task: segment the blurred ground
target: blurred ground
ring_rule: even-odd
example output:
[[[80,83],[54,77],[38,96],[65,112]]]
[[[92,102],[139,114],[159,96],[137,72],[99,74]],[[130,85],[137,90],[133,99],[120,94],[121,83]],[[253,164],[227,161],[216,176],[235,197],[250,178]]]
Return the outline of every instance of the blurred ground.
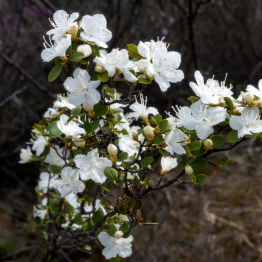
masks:
[[[19,259],[10,261],[28,261],[39,256],[38,249],[40,236],[29,235],[28,214],[32,213],[32,206],[38,201],[33,189],[37,182],[40,170],[38,164],[22,165],[18,164],[20,147],[25,148],[25,142],[29,141],[31,126],[40,119],[47,107],[52,106],[53,95],[63,92],[62,84],[66,77],[66,73],[52,83],[47,83],[47,76],[54,63],[42,63],[40,57],[42,49],[42,36],[51,27],[48,21],[55,9],[64,9],[70,13],[76,11],[80,12],[80,17],[85,14],[104,13],[114,37],[110,42],[109,50],[114,47],[124,48],[127,43],[137,44],[140,40],[145,41],[164,36],[171,45],[169,49],[182,53],[181,69],[185,72],[185,80],[172,86],[166,93],[161,93],[157,84],[146,90],[150,106],[157,106],[160,112],[170,111],[170,105],[189,105],[185,98],[193,94],[188,84],[193,78],[194,70],[199,69],[206,78],[215,75],[217,80],[224,81],[225,73],[229,73],[227,84],[233,84],[236,96],[250,84],[256,86],[261,77],[262,53],[262,0],[211,0],[147,0],[90,0],[86,1],[52,0],[0,0],[0,171],[1,175],[0,190],[0,255],[4,256],[8,253],[20,249],[25,252],[16,254]],[[153,193],[145,199],[142,214],[146,222],[159,222],[160,226],[139,226],[134,231],[135,242],[133,247],[134,255],[126,261],[198,261],[202,262],[237,261],[260,261],[262,229],[261,214],[261,146],[257,139],[253,145],[248,141],[228,153],[231,160],[228,166],[218,170],[212,166],[205,170],[209,180],[203,185],[174,185],[161,192]],[[129,91],[120,83],[114,84],[124,95]],[[87,261],[87,256],[72,255],[75,261]],[[104,261],[97,251],[91,261]],[[167,178],[176,174],[171,172]]]

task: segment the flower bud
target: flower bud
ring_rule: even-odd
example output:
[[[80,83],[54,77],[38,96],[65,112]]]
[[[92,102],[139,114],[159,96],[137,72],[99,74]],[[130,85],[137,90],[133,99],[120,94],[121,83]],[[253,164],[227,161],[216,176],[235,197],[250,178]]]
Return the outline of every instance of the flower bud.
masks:
[[[78,29],[78,25],[77,24],[73,24],[70,29],[71,33],[71,38],[76,38],[77,36]]]
[[[90,45],[85,44],[83,45],[78,46],[77,51],[78,52],[82,52],[84,54],[84,58],[87,57],[88,57],[92,54],[92,50],[90,46]]]
[[[80,139],[80,136],[75,136],[77,137],[73,138],[73,141],[76,146],[83,148],[85,147],[85,141],[80,141],[84,139]]]
[[[95,69],[96,72],[99,73],[104,73],[105,72],[105,68],[102,66],[96,66]]]
[[[187,175],[189,175],[193,174],[193,170],[191,166],[189,165],[188,164],[185,168],[185,171]]]
[[[246,104],[251,104],[254,98],[254,95],[252,93],[248,92],[247,92],[243,95],[243,99],[248,103]]]
[[[116,146],[112,144],[109,144],[107,148],[107,150],[110,156],[110,158],[112,162],[116,162],[117,160],[117,158],[118,150]]]
[[[147,66],[147,60],[145,59],[140,59],[138,62],[138,67],[141,73],[142,73],[146,70]]]
[[[220,96],[218,100],[219,102],[219,104],[223,104],[224,102],[224,98]]]
[[[95,113],[93,109],[93,106],[91,105],[86,101],[83,103],[83,108],[88,112],[91,117],[94,117],[95,115]]]
[[[175,122],[174,117],[173,118],[172,116],[165,119],[169,122],[168,123],[167,129],[171,129],[170,128],[174,123]]]
[[[211,149],[213,145],[213,144],[212,140],[208,139],[207,138],[204,142],[204,149],[207,151]]]
[[[155,136],[154,131],[154,129],[152,127],[148,126],[147,126],[143,129],[147,139],[151,141],[152,140],[153,140]]]
[[[132,138],[134,141],[138,141],[138,132],[134,130],[132,132]]]
[[[114,236],[118,239],[122,238],[124,234],[122,231],[116,231],[115,235]]]

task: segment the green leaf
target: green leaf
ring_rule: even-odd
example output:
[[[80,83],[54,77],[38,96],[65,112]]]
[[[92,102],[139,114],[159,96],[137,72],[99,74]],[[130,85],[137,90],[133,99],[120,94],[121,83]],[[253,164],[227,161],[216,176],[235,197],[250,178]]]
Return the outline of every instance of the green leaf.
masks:
[[[48,131],[55,136],[55,137],[60,136],[63,134],[61,130],[57,127],[57,121],[52,122],[47,128],[46,127],[47,131]]]
[[[129,162],[123,162],[122,165],[123,167],[128,169],[130,166]]]
[[[82,215],[79,213],[77,213],[74,218],[74,222],[78,225],[82,225],[83,221]]]
[[[109,189],[103,186],[100,187],[105,191],[109,193],[111,191]]]
[[[161,137],[156,137],[153,141],[153,142],[155,145],[159,145],[163,143],[164,141],[165,140]]]
[[[98,80],[97,76],[98,78],[98,74],[96,74],[92,76],[90,80],[91,81],[97,81]]]
[[[52,197],[57,199],[60,200],[61,200],[61,195],[57,193],[53,193],[52,196]]]
[[[90,230],[92,227],[92,225],[90,221],[86,221],[82,226],[83,230],[86,231]]]
[[[79,115],[82,109],[82,106],[76,106],[72,111],[72,115],[75,116]]]
[[[100,203],[102,206],[106,205],[107,201],[108,200],[104,197],[102,197],[100,201]]]
[[[79,63],[84,65],[88,64],[86,60],[83,60],[79,61]]]
[[[109,229],[107,231],[108,234],[112,236],[114,236],[117,230],[117,229],[114,224],[109,224]]]
[[[79,60],[80,61],[83,57],[84,59],[84,54],[81,52],[75,52],[69,57],[69,61],[71,62],[75,62],[73,61]]]
[[[127,80],[123,78],[114,78],[113,81],[120,82],[126,82]]]
[[[89,122],[85,122],[84,125],[84,130],[85,130],[87,134],[89,134],[93,132],[93,127],[91,123]]]
[[[48,168],[49,171],[53,174],[59,174],[61,171],[61,167],[56,165],[50,165]]]
[[[109,77],[107,72],[101,74],[97,74],[97,79],[101,81],[102,82],[107,82],[108,81],[110,77]]]
[[[201,149],[194,151],[191,152],[193,156],[200,157],[204,154],[204,150],[202,147]]]
[[[55,62],[55,64],[61,64],[62,62],[62,60],[58,57],[56,57]]]
[[[126,46],[129,56],[135,58],[139,58],[141,55],[138,53],[137,46],[133,44],[127,44],[127,46]]]
[[[110,167],[106,167],[104,170],[104,173],[108,180],[111,181],[112,181],[118,177],[118,173],[117,172],[114,168]]]
[[[234,108],[234,106],[232,100],[228,97],[224,97],[224,101],[226,102],[226,106],[231,110],[231,114],[233,112]]]
[[[119,154],[117,158],[117,161],[120,162],[124,161],[126,158],[127,160],[128,154],[129,153],[123,152]]]
[[[122,214],[126,215],[127,213],[127,208],[125,206],[121,205],[122,206],[119,206],[118,210],[120,214]]]
[[[123,232],[123,233],[128,232],[128,224],[129,223],[125,222],[119,227],[119,230]]]
[[[34,154],[32,154],[30,158],[36,161],[39,161],[40,160],[40,156],[38,156]]]
[[[99,126],[97,120],[94,120],[92,123],[93,130],[95,131],[98,127]]]
[[[207,176],[203,174],[200,174],[196,176],[196,181],[195,182],[199,184],[201,184],[205,182],[207,178]]]
[[[120,262],[120,257],[117,255],[116,257],[110,258],[109,262]]]
[[[168,153],[165,149],[159,148],[159,152],[165,157],[169,157],[170,156],[169,151]]]
[[[241,138],[238,138],[238,132],[237,130],[233,130],[229,132],[227,136],[227,142],[232,143],[234,143],[241,140]]]
[[[97,223],[101,218],[102,216],[102,214],[100,210],[96,210],[98,211],[95,211],[92,218],[93,222]]]
[[[90,200],[90,196],[86,195],[84,197],[84,201],[87,202]]]
[[[151,164],[154,160],[155,159],[151,156],[149,156],[145,158],[141,161],[141,166],[144,167],[146,167]]]
[[[108,107],[105,105],[100,106],[96,111],[95,109],[95,112],[97,117],[101,117],[106,114],[107,114],[108,111]]]
[[[162,118],[163,117],[159,114],[155,116],[154,117],[154,118],[158,124],[161,122]]]
[[[192,102],[192,103],[197,102],[200,98],[192,96],[191,96],[188,98],[186,99]]]
[[[223,157],[220,161],[220,166],[224,166],[228,164],[229,162],[229,160],[227,156]]]
[[[181,158],[183,162],[184,161],[186,164],[186,165],[189,164],[189,161],[185,154],[182,154]]]
[[[55,80],[60,74],[62,71],[63,66],[62,65],[60,62],[59,64],[57,64],[53,67],[48,76],[48,81],[51,82]]]
[[[67,49],[66,51],[66,55],[70,55],[72,51],[73,47],[71,44]]]
[[[205,166],[207,162],[205,159],[199,158],[194,160],[190,163],[190,167],[191,166],[193,170],[199,170],[205,167]]]
[[[188,175],[188,176],[194,184],[195,180],[196,182],[196,178],[194,174],[192,174]]]
[[[117,217],[121,220],[124,221],[129,222],[129,220],[127,216],[122,214],[121,214]]]
[[[45,146],[45,148],[42,154],[41,155],[45,157],[49,154],[50,150],[50,146]]]
[[[179,164],[183,169],[187,164],[185,161],[181,160],[180,159]]]
[[[99,48],[96,44],[92,46],[92,52],[94,56],[100,56],[99,53]]]
[[[219,147],[223,145],[225,141],[225,139],[223,135],[219,135],[219,134],[217,135],[213,135],[209,138],[212,140],[213,144],[213,148],[215,148]]]
[[[168,121],[166,120],[162,120],[159,124],[159,129],[160,127],[161,131],[163,131],[167,128],[168,124]]]
[[[153,81],[149,79],[144,75],[140,75],[138,78],[138,82],[142,84],[151,84],[152,82]]]
[[[189,146],[190,150],[193,151],[199,150],[201,147],[201,142],[199,141],[193,141]]]

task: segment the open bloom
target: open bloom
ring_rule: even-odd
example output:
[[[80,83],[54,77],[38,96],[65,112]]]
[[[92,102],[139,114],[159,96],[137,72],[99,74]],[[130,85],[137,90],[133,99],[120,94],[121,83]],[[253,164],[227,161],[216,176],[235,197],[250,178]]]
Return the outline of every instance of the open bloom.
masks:
[[[22,148],[20,152],[20,157],[21,161],[20,159],[19,163],[23,164],[28,162],[30,160],[31,154],[32,156],[31,150],[29,146],[28,145],[26,149],[24,149]]]
[[[120,68],[122,71],[126,80],[130,82],[134,82],[138,80],[137,79],[135,75],[131,72],[129,71],[132,70],[135,72],[139,71],[138,70],[137,65],[138,64],[132,61],[130,61],[122,68]]]
[[[177,52],[173,52],[175,51],[165,53],[162,49],[155,48],[157,49],[154,52],[153,58],[153,62],[154,72],[150,75],[148,71],[147,73],[149,77],[153,76],[155,77],[155,81],[159,84],[161,91],[166,91],[170,86],[170,82],[175,83],[179,82],[184,79],[184,74],[182,70],[177,70],[181,62],[181,55]]]
[[[254,107],[245,107],[242,111],[240,116],[236,116],[232,115],[229,123],[230,127],[235,130],[238,130],[238,137],[240,138],[244,136],[245,135],[252,135],[252,133],[258,133],[262,132],[262,121],[260,120],[259,109]]]
[[[44,219],[47,213],[47,209],[40,209],[39,205],[35,206],[34,205],[33,213],[34,217],[40,217],[42,221]],[[41,204],[42,206],[46,206],[47,204],[47,198],[43,198]]]
[[[112,37],[112,33],[106,28],[107,26],[107,22],[105,17],[101,14],[97,14],[93,16],[86,15],[82,17],[81,26],[82,27],[84,31],[80,34],[81,38],[86,41],[91,41],[95,43],[97,45],[101,47],[106,48],[108,47],[106,43],[106,42],[110,41]]]
[[[59,108],[67,108],[71,110],[75,108],[76,106],[70,103],[68,97],[60,95],[59,96],[58,94],[57,99],[54,104],[54,107]]]
[[[129,156],[131,156],[138,152],[138,147],[139,149],[140,143],[138,142],[133,140],[131,135],[119,135],[119,147],[123,152],[127,152]]]
[[[33,140],[33,145],[32,149],[35,150],[36,150],[36,155],[39,156],[41,155],[45,148],[45,146],[47,142],[44,136],[39,136],[34,142]]]
[[[183,126],[186,119],[191,116],[191,109],[188,107],[187,106],[181,107],[176,106],[176,110],[173,106],[172,108],[176,114],[176,117],[174,117],[174,121],[175,121],[173,125],[172,124],[171,129],[175,127],[181,127]]]
[[[178,165],[177,160],[176,158],[166,157],[162,157],[161,160],[161,168],[162,166],[161,175],[163,175],[165,174],[174,168]]]
[[[221,107],[209,107],[208,105],[204,105],[201,100],[199,100],[191,105],[191,109],[192,115],[193,116],[189,117],[185,120],[184,127],[189,130],[196,130],[197,136],[202,140],[204,140],[210,135],[214,132],[214,130],[213,126],[222,122],[225,121],[226,115],[226,109]]]
[[[248,85],[246,89],[248,91],[259,98],[262,99],[262,79],[261,79],[258,84],[258,89],[251,85]]]
[[[152,107],[146,107],[147,101],[147,97],[144,101],[143,95],[141,93],[140,96],[140,102],[142,103],[138,103],[137,99],[136,102],[137,103],[132,104],[130,107],[134,112],[127,114],[127,119],[134,118],[137,120],[140,116],[144,118],[144,117],[148,117],[149,113],[150,114],[156,115],[160,113],[158,111],[156,108]]]
[[[79,193],[83,191],[85,188],[85,184],[80,180],[79,179],[79,174],[80,170],[78,169],[72,169],[72,167],[66,167],[62,169],[61,174],[61,180],[56,180],[56,186],[60,188],[61,197],[63,198],[73,192],[75,193]]]
[[[181,155],[186,153],[185,149],[182,147],[186,145],[186,140],[187,142],[188,138],[184,132],[183,132],[179,129],[174,128],[174,129],[169,132],[164,138],[165,142],[167,146],[165,149],[171,154],[172,154],[176,153]]]
[[[70,103],[77,106],[82,105],[85,101],[89,103],[87,104],[93,105],[97,104],[100,101],[101,97],[100,93],[95,89],[100,85],[100,81],[99,80],[95,81],[90,81],[90,77],[89,73],[85,70],[78,68],[74,71],[73,76],[75,78],[69,77],[68,77],[64,83],[64,87],[71,93],[68,96]]]
[[[45,39],[44,47],[46,48],[42,51],[41,56],[42,60],[43,58],[43,62],[48,62],[52,60],[57,57],[63,58],[64,56],[65,58],[67,48],[71,45],[71,36],[67,34],[66,38],[62,38],[58,43],[58,41],[53,44],[50,38],[50,45]]]
[[[56,184],[55,179],[59,178],[58,177],[58,175],[50,174],[46,172],[42,172],[40,175],[40,180],[38,184],[39,185],[39,189],[44,191],[43,192],[43,193],[47,193],[48,187],[49,185],[49,188],[53,188]],[[50,182],[49,180],[50,178]]]
[[[85,181],[91,178],[94,182],[103,184],[106,180],[106,176],[104,174],[104,170],[106,167],[110,167],[112,166],[112,162],[108,159],[104,157],[99,157],[98,149],[97,148],[87,153],[89,154],[85,155],[81,155],[81,154],[76,155],[74,160],[77,167],[80,168],[80,175],[81,179]]]
[[[61,10],[57,11],[56,11],[53,16],[54,22],[50,20],[51,24],[55,28],[50,30],[45,34],[49,35],[53,35],[52,39],[55,40],[60,40],[66,32],[70,30],[71,26],[76,25],[78,24],[75,22],[74,21],[79,17],[79,13],[73,13],[69,16],[65,11]]]
[[[78,125],[74,120],[71,120],[68,124],[67,122],[69,118],[68,116],[63,114],[61,116],[59,121],[57,121],[57,126],[66,136],[70,136],[75,137],[79,134],[85,134],[85,130],[84,129],[79,127],[79,123]]]
[[[98,238],[101,243],[105,247],[102,252],[106,259],[109,259],[117,256],[118,255],[124,258],[128,257],[132,254],[132,250],[130,244],[133,240],[133,236],[129,236],[128,238],[123,238],[122,236],[124,235],[122,231],[116,231],[115,236],[111,236],[106,232],[102,231],[98,236]],[[120,225],[115,224],[115,228],[119,229]]]
[[[118,68],[122,68],[126,66],[129,61],[128,54],[127,50],[123,49],[120,51],[117,49],[113,49],[110,53],[106,53],[103,49],[99,51],[100,57],[96,57],[94,60],[94,62],[101,66],[103,66],[108,73],[109,76],[112,77],[115,75],[117,67]]]
[[[69,150],[65,150],[57,145],[55,145],[55,149],[54,150],[51,146],[49,154],[47,156],[44,161],[45,162],[51,165],[55,165],[62,166],[66,164],[64,159],[67,159],[69,157],[70,153],[70,151]]]
[[[89,204],[88,206],[88,203],[85,203],[84,208],[85,212],[92,212],[93,210],[93,212],[97,210],[101,209],[104,215],[108,214],[107,213],[105,209],[100,203],[100,199],[96,199],[95,204],[94,211],[93,209],[93,204]],[[88,216],[92,217],[93,215],[93,213],[92,213]]]
[[[80,207],[80,203],[77,202],[78,198],[76,194],[72,192],[68,195],[66,196],[65,197],[65,198],[68,203],[75,208],[79,208]]]
[[[52,117],[60,114],[56,109],[52,108],[48,108],[48,109],[44,114],[44,118],[52,118]]]

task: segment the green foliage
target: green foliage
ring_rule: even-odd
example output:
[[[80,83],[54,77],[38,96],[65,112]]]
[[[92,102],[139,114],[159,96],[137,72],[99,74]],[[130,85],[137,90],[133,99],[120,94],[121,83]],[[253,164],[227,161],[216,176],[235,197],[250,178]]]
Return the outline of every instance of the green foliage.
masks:
[[[95,44],[91,47],[92,50],[92,54],[95,56],[100,56],[99,53],[99,47]]]
[[[224,143],[225,139],[223,135],[217,134],[219,135],[211,135],[210,139],[212,140],[213,144],[213,148],[216,148],[222,146]]]
[[[223,157],[220,161],[220,166],[224,166],[228,164],[229,162],[229,160],[227,156]]]
[[[102,218],[102,214],[100,210],[98,210],[94,212],[92,219],[92,221],[96,223]]]
[[[61,171],[61,167],[56,165],[49,165],[48,170],[53,174],[59,174]]]
[[[57,121],[52,122],[47,128],[46,127],[47,131],[48,131],[53,135],[55,135],[51,137],[58,137],[62,135],[63,134],[61,130],[57,127]]]
[[[80,113],[82,109],[82,106],[76,106],[72,111],[72,115],[74,116],[78,116]]]
[[[108,200],[104,197],[102,197],[100,201],[100,203],[102,206],[106,205],[107,201]]]
[[[150,156],[149,156],[145,158],[141,161],[141,167],[146,167],[151,164],[154,160],[154,158]]]
[[[84,129],[87,134],[89,134],[93,132],[93,127],[91,123],[89,122],[85,122],[84,125]]]
[[[125,222],[120,226],[119,230],[123,232],[123,233],[128,232],[128,224],[129,223]]]
[[[193,141],[189,146],[190,150],[192,151],[196,151],[200,149],[201,147],[201,142],[199,141]]]
[[[241,140],[241,138],[238,138],[238,132],[237,130],[233,130],[229,132],[227,136],[227,142],[232,143],[233,143],[237,142]]]
[[[161,131],[163,131],[167,128],[168,124],[168,121],[166,120],[162,120],[159,124],[159,129],[160,127]]]
[[[194,160],[190,163],[190,167],[191,166],[193,170],[199,170],[205,167],[205,166],[207,162],[206,160],[201,158],[198,158]]]
[[[169,157],[170,156],[169,152],[168,152],[164,149],[163,148],[159,148],[159,152],[165,157]]]
[[[225,105],[230,109],[231,113],[233,112],[234,108],[234,106],[232,100],[228,97],[224,97],[224,100],[226,104]]]
[[[128,154],[129,153],[123,152],[119,154],[117,158],[117,161],[120,162],[124,161],[126,158],[127,160]]]
[[[60,74],[62,71],[63,66],[61,65],[63,64],[59,63],[55,65],[50,72],[48,76],[48,81],[51,82],[55,80]]]
[[[138,82],[142,84],[151,84],[152,82],[153,81],[149,79],[144,75],[140,75],[138,78]]]
[[[77,213],[74,218],[74,220],[75,224],[80,225],[82,225],[83,221],[82,215],[79,213]]]
[[[107,72],[99,74],[97,74],[97,79],[101,81],[102,82],[107,82],[108,81],[110,77],[109,77]]]
[[[75,52],[69,57],[69,61],[71,62],[74,62],[78,60],[80,61],[83,57],[84,59],[84,54],[81,52]]]
[[[200,174],[196,176],[196,178],[195,182],[199,184],[201,184],[205,182],[207,178],[206,175],[202,174]]]
[[[141,57],[140,56],[139,52],[138,54],[137,46],[133,44],[127,44],[126,48],[130,57],[137,58]]]
[[[94,108],[94,110],[96,114],[97,117],[101,117],[106,114],[107,114],[108,110],[108,107],[105,105],[103,105],[97,108]]]
[[[112,181],[118,177],[118,173],[117,172],[114,168],[110,167],[106,167],[104,170],[104,173],[108,180],[111,181]]]

